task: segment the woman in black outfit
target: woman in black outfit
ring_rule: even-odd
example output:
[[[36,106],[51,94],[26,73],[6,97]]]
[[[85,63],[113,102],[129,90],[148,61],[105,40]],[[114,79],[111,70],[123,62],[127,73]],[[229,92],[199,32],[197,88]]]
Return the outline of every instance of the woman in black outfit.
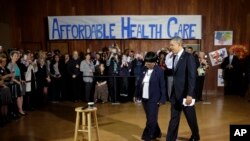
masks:
[[[45,58],[39,58],[38,61],[38,69],[35,75],[36,75],[37,87],[38,94],[38,98],[40,103],[38,103],[39,105],[42,104],[46,104],[47,100],[48,89],[50,81],[50,77],[47,71],[46,65],[45,62]]]
[[[102,63],[98,65],[97,69],[97,73],[95,74],[96,78],[96,82],[95,91],[94,98],[95,102],[98,102],[99,98],[102,102],[102,103],[106,103],[108,100],[108,92],[107,79],[105,72],[105,67],[104,63]]]
[[[60,100],[61,100],[61,73],[60,69],[61,71],[61,64],[59,55],[54,55],[53,59],[50,65],[50,69],[51,83],[51,91],[52,89],[51,98],[52,102],[56,102]]]
[[[6,55],[2,54],[0,54],[0,109],[0,126],[4,125],[5,124],[9,121],[8,116],[8,105],[11,104],[12,100],[11,99],[11,95],[10,90],[8,86],[11,80],[12,76],[12,74],[5,68],[6,64],[6,59],[7,61]]]
[[[166,99],[166,95],[165,94],[166,90],[165,86],[164,73],[162,69],[156,64],[157,58],[157,57],[156,53],[152,52],[148,52],[145,57],[144,59],[146,68],[141,74],[138,82],[137,89],[137,93],[134,100],[137,102],[137,99],[142,100],[142,102],[146,116],[147,119],[146,126],[143,133],[142,138],[143,140],[148,141],[154,140],[157,138],[161,137],[161,132],[160,128],[158,124],[158,115],[159,107],[160,105],[165,103]]]

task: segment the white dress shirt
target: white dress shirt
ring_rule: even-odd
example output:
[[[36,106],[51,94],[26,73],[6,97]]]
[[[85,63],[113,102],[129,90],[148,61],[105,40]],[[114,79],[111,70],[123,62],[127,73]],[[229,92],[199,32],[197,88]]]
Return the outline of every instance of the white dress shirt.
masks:
[[[173,67],[172,68],[173,62],[173,54],[174,53],[170,52],[166,55],[165,62],[166,66],[168,69],[172,69]]]
[[[230,55],[229,58],[229,64],[231,65],[234,55]]]
[[[146,73],[144,78],[143,81],[143,94],[142,98],[147,99],[149,99],[149,83],[151,75],[153,71],[153,69],[149,69]]]

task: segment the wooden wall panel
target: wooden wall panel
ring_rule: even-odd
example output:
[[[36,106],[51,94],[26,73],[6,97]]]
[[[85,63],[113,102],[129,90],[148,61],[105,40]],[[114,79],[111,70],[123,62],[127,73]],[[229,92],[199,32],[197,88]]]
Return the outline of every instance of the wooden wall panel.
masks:
[[[140,15],[140,1],[138,0],[113,0],[112,3],[112,13],[110,14],[115,15]]]
[[[142,52],[144,48],[141,47],[141,40],[124,40],[123,44],[121,45],[126,49],[130,49],[136,52],[136,53],[141,52]]]
[[[21,49],[25,50],[29,50],[33,52],[36,51],[40,50],[42,45],[42,43],[40,42],[22,42],[22,44]]]
[[[48,45],[53,41],[48,41],[47,16],[74,15],[194,15],[198,14],[202,15],[202,35],[203,39],[201,41],[203,50],[209,52],[226,46],[219,46],[221,47],[214,46],[214,31],[219,30],[233,30],[234,34],[233,40],[235,44],[246,44],[249,48],[250,40],[250,7],[249,9],[250,1],[248,0],[211,0],[207,1],[203,0],[128,0],[51,0],[36,1],[32,0],[26,0],[22,1],[18,0],[2,0],[0,3],[0,22],[9,23],[12,30],[11,33],[12,45],[20,48],[28,42],[37,42],[41,43],[41,49],[49,49]],[[167,46],[169,41],[167,40],[114,40],[118,42],[122,49],[129,48],[138,51],[156,50]],[[69,51],[77,50],[85,52],[89,46],[94,52],[101,47],[111,45],[114,41],[112,40],[72,40],[68,41],[62,41],[69,44]],[[216,79],[218,67],[210,67],[208,81],[210,82],[208,88],[212,93],[220,90],[216,85],[217,84]]]
[[[68,42],[52,42],[50,43],[48,48],[50,48],[48,49],[52,51],[56,50],[60,50],[61,55],[62,54],[66,54],[69,53],[69,46]]]

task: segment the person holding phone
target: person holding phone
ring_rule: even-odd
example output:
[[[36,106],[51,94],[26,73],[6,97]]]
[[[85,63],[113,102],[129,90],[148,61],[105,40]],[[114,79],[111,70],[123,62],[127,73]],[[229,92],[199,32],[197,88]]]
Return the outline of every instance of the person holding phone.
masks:
[[[196,82],[197,80],[196,85],[196,93],[197,101],[203,101],[202,98],[202,93],[205,79],[206,73],[209,67],[207,59],[206,59],[207,57],[205,53],[206,52],[200,52],[202,51],[198,52],[199,67],[197,69],[198,74],[197,77]]]

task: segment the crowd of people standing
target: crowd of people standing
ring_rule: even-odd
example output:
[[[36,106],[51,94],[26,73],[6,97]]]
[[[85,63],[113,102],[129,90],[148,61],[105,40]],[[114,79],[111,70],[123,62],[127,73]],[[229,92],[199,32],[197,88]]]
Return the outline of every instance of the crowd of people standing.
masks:
[[[1,124],[4,124],[12,119],[17,119],[21,116],[25,116],[27,115],[26,111],[32,111],[48,102],[55,103],[63,101],[81,102],[79,101],[89,102],[91,101],[104,103],[109,102],[119,102],[132,101],[137,87],[140,75],[145,68],[144,53],[135,53],[133,50],[125,49],[123,53],[115,42],[114,44],[109,47],[105,47],[101,50],[97,52],[91,52],[89,48],[85,54],[77,51],[73,51],[72,54],[61,54],[59,50],[51,52],[42,51],[32,52],[28,50],[21,50],[15,49],[4,52],[3,49],[0,54],[1,90],[0,97],[1,111]],[[171,60],[171,51],[167,50],[160,50],[157,55],[157,64],[164,72],[164,78],[169,82],[165,84],[167,88],[166,95],[167,99],[169,100],[169,93],[170,87],[167,85],[171,84]],[[200,90],[200,95],[201,97],[202,90]],[[198,61],[199,63],[199,57],[197,56]]]

